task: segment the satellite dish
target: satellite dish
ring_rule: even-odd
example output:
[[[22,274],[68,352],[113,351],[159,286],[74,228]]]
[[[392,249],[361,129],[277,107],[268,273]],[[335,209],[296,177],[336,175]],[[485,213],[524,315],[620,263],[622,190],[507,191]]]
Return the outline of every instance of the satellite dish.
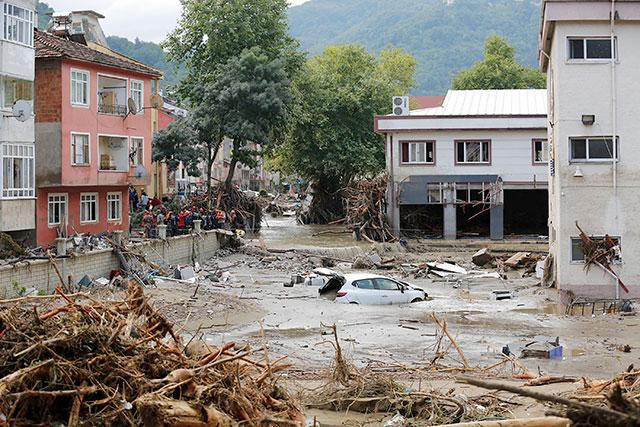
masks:
[[[136,103],[133,98],[128,98],[128,103],[127,101],[129,112],[129,113],[135,115],[138,111],[138,109]]]
[[[160,108],[164,105],[164,101],[161,95],[157,94],[151,96],[151,107],[155,109],[159,109]]]
[[[14,104],[12,111],[13,111],[13,115],[18,121],[23,122],[27,121],[30,117],[32,113],[32,106],[30,101],[24,100],[17,100]]]

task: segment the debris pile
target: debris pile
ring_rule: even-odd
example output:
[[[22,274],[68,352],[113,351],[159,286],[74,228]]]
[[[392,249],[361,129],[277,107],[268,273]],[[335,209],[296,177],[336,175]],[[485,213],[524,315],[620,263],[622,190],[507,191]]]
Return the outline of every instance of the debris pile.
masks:
[[[386,195],[388,183],[388,175],[381,175],[372,179],[365,179],[357,181],[348,187],[343,192],[343,196],[345,205],[346,219],[346,223],[350,228],[354,230],[357,240],[361,237],[370,242],[385,242],[396,241],[397,239],[387,221],[385,213]]]
[[[125,300],[99,300],[80,293],[65,295],[59,288],[53,296],[19,298],[0,302],[0,424],[17,425],[167,425],[182,426],[207,425],[230,426],[238,422],[250,425],[269,423],[299,424],[304,421],[300,407],[275,380],[274,374],[288,367],[282,358],[270,363],[265,349],[236,348],[233,342],[217,348],[199,342],[199,348],[191,343],[185,347],[170,322],[152,307],[144,296],[142,287],[130,281]]]

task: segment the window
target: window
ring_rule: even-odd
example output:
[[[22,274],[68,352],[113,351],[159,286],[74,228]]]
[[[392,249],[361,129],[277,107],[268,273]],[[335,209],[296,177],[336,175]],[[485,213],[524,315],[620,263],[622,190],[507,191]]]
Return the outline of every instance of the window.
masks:
[[[20,7],[5,3],[4,6],[4,39],[33,47],[33,32],[34,12]]]
[[[581,138],[570,138],[570,161],[579,162],[586,162],[591,161],[595,162],[609,160],[613,159],[613,150],[614,152],[613,139],[610,137],[597,137]],[[616,158],[619,158],[619,152],[617,152]],[[618,144],[617,137],[616,139],[616,147]]]
[[[87,106],[89,103],[89,73],[85,71],[71,70],[71,103],[74,105],[80,105]]]
[[[622,263],[622,257],[619,237],[605,236],[590,236],[591,239],[597,242],[602,242],[607,241],[609,242],[608,246],[612,255],[611,263],[618,264]],[[581,263],[585,262],[585,255],[583,250],[582,241],[579,237],[571,237],[571,263]]]
[[[97,193],[81,193],[80,200],[80,222],[82,223],[97,222]]]
[[[71,163],[74,165],[87,165],[90,163],[89,156],[89,134],[71,134]]]
[[[17,100],[22,100],[33,101],[33,90],[34,86],[32,81],[17,79],[14,78],[4,77],[2,85],[3,93],[3,108],[11,108]]]
[[[435,143],[431,141],[427,142],[401,142],[402,155],[401,160],[403,164],[434,164],[434,147]]]
[[[377,278],[379,279],[375,279],[376,288],[380,290],[387,291],[398,291],[399,289],[398,284],[395,282],[389,279],[383,279]]]
[[[131,141],[131,146],[130,157],[132,165],[136,166],[144,164],[144,138],[132,137],[130,141]]]
[[[2,198],[30,198],[35,196],[34,173],[34,146],[26,144],[2,144]]]
[[[374,289],[374,285],[372,280],[370,279],[366,279],[364,280],[359,280],[354,283],[355,286],[360,289]]]
[[[427,185],[427,204],[443,204],[443,183],[431,183]]]
[[[544,164],[548,163],[549,153],[549,145],[547,140],[533,140],[533,164]]]
[[[612,59],[612,45],[610,37],[604,37],[602,38],[571,38],[568,40],[569,60],[593,60]],[[614,38],[613,48],[614,52],[614,57],[617,57],[617,39]]]
[[[138,110],[139,111],[143,109],[143,81],[131,80],[130,83],[130,97],[133,99]]]
[[[66,223],[67,213],[67,194],[50,194],[48,197],[48,225],[57,225],[62,223]]]
[[[122,206],[121,203],[121,193],[107,193],[107,221],[120,221],[121,219]]]
[[[456,157],[457,163],[490,163],[490,141],[456,141]]]

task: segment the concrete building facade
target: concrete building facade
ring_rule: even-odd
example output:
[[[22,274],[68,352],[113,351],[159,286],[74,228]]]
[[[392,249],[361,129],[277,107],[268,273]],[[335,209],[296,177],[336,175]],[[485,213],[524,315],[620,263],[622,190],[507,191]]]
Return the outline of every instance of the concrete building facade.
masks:
[[[152,140],[151,96],[158,85],[153,83],[162,76],[158,71],[132,60],[128,60],[88,47],[76,33],[72,36],[35,31],[36,59],[36,151],[45,161],[39,161],[36,173],[36,182],[38,190],[37,211],[37,242],[42,245],[49,245],[56,237],[82,233],[97,233],[116,230],[128,231],[129,223],[127,190],[130,185],[143,187],[149,183]]]
[[[36,19],[35,0],[13,0],[0,2],[0,19],[3,24],[0,29],[0,232],[7,232],[15,236],[28,237],[29,231],[35,229],[35,207],[36,203],[35,182],[35,137],[33,108],[34,90],[34,49],[33,30]],[[16,118],[12,107],[22,101],[28,103],[30,112]]]
[[[507,235],[530,235],[547,234],[547,171],[546,92],[542,90],[493,90],[489,91],[449,91],[441,105],[412,111],[405,115],[379,116],[375,118],[375,130],[385,136],[386,167],[390,178],[389,198],[387,209],[388,219],[397,233],[426,235],[448,239],[469,236],[503,239]]]
[[[637,142],[640,126],[637,116],[640,82],[638,78],[640,67],[640,1],[565,1],[545,0],[542,6],[540,69],[547,73],[549,106],[549,139],[552,149],[550,175],[550,251],[554,259],[554,277],[558,288],[585,297],[612,298],[640,297],[640,286],[635,286],[640,270],[640,233],[637,221],[637,212],[640,205],[640,146]],[[619,242],[620,254],[610,266],[629,289],[630,293],[623,291],[614,276],[595,266],[587,271],[576,224],[595,239],[609,236]]]

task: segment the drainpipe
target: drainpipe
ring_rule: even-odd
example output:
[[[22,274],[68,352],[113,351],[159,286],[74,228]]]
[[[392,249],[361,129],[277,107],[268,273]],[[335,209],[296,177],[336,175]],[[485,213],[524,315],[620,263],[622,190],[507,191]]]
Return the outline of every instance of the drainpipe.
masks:
[[[616,73],[615,75],[616,68],[615,19],[615,0],[611,0],[610,31],[612,55],[611,62],[611,93],[612,111],[611,109],[613,148],[613,165],[612,169],[613,175],[613,185],[614,193],[617,189],[617,142],[616,138],[617,134],[617,94]]]
[[[611,0],[610,24],[611,50],[612,48],[611,63],[611,109],[612,131],[613,154],[612,165],[612,172],[613,178],[612,182],[615,202],[615,217],[616,230],[618,225],[618,211],[617,190],[617,159],[618,155],[617,132],[617,95],[616,72],[616,60],[615,25],[615,15],[616,11],[615,6],[615,0]],[[616,277],[615,290],[615,296],[617,302],[620,298],[620,285],[618,280]]]

